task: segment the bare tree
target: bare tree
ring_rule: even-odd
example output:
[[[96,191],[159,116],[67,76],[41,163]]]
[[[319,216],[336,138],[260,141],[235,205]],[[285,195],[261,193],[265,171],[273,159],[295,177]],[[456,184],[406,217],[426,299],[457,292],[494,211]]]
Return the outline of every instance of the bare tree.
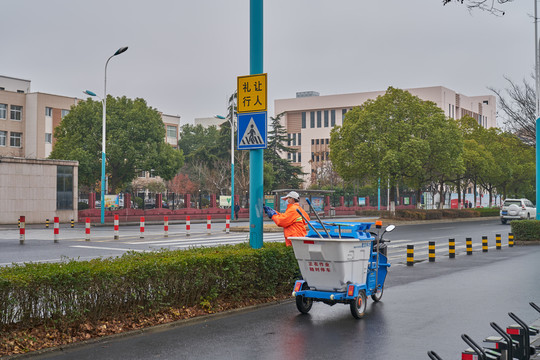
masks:
[[[216,194],[222,195],[226,193],[229,188],[231,175],[230,170],[230,162],[223,160],[219,159],[214,161],[211,169],[207,168],[206,180],[206,184],[209,191]]]
[[[447,5],[449,3],[458,3],[466,5],[469,10],[471,11],[475,9],[479,9],[485,11],[487,11],[498,16],[502,16],[506,13],[497,6],[501,5],[512,1],[514,0],[443,0],[443,5]]]
[[[536,139],[536,108],[535,104],[536,100],[534,85],[529,84],[526,79],[523,79],[523,84],[514,83],[512,80],[505,76],[505,80],[509,83],[509,87],[503,90],[493,89],[495,88],[488,88],[496,94],[500,111],[502,111],[505,128],[515,134],[524,141],[534,146]],[[535,81],[534,76],[531,76],[534,84]]]

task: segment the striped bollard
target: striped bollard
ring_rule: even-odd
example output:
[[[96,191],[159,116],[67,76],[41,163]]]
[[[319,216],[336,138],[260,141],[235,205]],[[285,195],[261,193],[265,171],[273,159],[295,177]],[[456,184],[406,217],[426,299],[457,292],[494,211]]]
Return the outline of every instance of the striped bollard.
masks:
[[[144,217],[140,217],[140,238],[144,238],[145,217],[144,219]]]
[[[449,258],[455,258],[455,239],[451,238],[450,240],[449,238]]]
[[[512,233],[508,233],[508,245],[509,247],[513,247],[514,245],[514,234]]]
[[[114,216],[114,238],[115,240],[119,239],[119,216],[120,215],[116,214]]]
[[[482,252],[488,252],[488,237],[486,236],[482,236]]]
[[[429,241],[428,244],[428,252],[429,262],[435,262],[435,241]]]
[[[71,219],[70,225],[71,223],[71,228],[74,228],[74,219]]]
[[[21,221],[19,217],[18,222],[18,227],[20,230],[21,225]]]
[[[467,255],[471,255],[473,254],[472,247],[472,238],[466,238],[466,245]]]
[[[24,245],[25,237],[25,216],[20,216],[19,221],[20,243],[20,245]]]
[[[49,219],[46,219],[46,225],[45,223],[47,230],[49,227]]]
[[[165,216],[164,219],[164,237],[168,237],[168,228],[169,230],[168,221],[168,216]]]
[[[54,243],[58,243],[59,227],[59,217],[54,217]]]
[[[91,218],[87,217],[85,223],[85,239],[86,241],[90,241],[90,219]]]
[[[501,250],[502,247],[501,242],[501,234],[496,234],[495,239],[496,237],[496,250]]]
[[[407,266],[413,266],[414,264],[414,245],[407,245]]]
[[[190,216],[186,216],[186,236],[190,236]]]
[[[225,230],[228,235],[230,232],[230,215],[226,215],[226,228]]]
[[[211,216],[209,215],[207,215],[207,234],[210,235],[211,235]]]

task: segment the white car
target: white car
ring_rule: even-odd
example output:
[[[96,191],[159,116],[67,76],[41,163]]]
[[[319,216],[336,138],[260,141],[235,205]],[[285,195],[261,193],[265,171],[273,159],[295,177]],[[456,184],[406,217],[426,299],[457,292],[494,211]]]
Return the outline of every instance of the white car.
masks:
[[[521,198],[523,199],[506,199],[501,207],[500,216],[502,224],[506,224],[506,222],[510,220],[529,219],[535,219],[536,215],[536,208],[531,201],[527,199]]]

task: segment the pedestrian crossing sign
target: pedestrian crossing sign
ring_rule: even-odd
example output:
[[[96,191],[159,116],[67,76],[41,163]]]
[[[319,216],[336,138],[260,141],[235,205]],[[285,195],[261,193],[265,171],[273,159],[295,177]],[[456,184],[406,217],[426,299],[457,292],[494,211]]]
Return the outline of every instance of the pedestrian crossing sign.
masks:
[[[240,150],[263,149],[267,148],[267,112],[242,113],[238,113],[237,117],[238,121],[238,141],[237,148]]]

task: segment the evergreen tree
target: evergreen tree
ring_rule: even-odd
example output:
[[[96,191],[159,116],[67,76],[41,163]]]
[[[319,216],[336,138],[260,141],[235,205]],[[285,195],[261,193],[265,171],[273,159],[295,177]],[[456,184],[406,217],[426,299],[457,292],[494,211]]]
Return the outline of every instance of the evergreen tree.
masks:
[[[304,175],[300,166],[294,166],[290,160],[282,158],[281,155],[288,153],[296,153],[298,150],[288,146],[289,140],[287,132],[280,121],[283,114],[280,114],[275,117],[270,117],[271,123],[271,130],[268,134],[268,145],[264,152],[264,158],[266,163],[270,165],[273,175],[265,177],[264,191],[281,188],[286,188],[299,189],[303,181],[300,176]]]

